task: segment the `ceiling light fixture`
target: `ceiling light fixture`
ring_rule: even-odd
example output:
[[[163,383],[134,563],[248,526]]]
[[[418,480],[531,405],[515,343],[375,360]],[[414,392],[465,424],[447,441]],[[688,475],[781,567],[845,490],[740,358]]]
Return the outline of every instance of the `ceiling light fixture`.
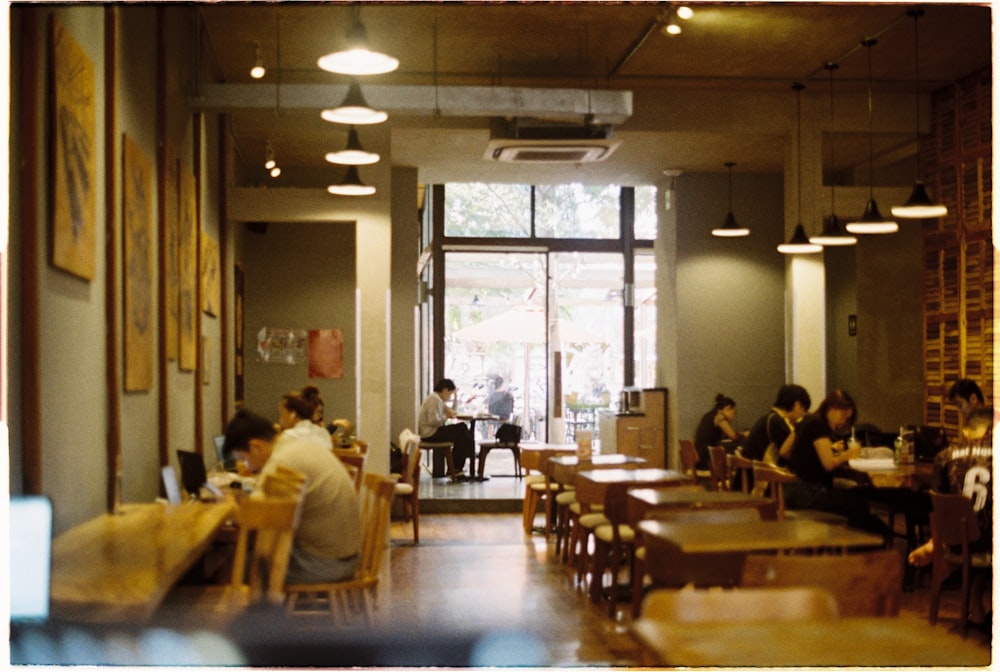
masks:
[[[682,29],[678,19],[687,20],[693,17],[694,13],[690,7],[685,5],[676,6],[670,5],[659,17],[658,21],[662,24],[660,29],[663,34],[673,36],[681,33]]]
[[[348,30],[346,36],[346,44],[344,49],[320,57],[317,63],[320,68],[333,73],[358,76],[384,74],[396,70],[399,65],[398,59],[383,53],[372,50],[369,44],[365,27],[361,21],[359,8],[355,5],[352,25]]]
[[[343,100],[337,107],[323,110],[320,116],[325,120],[337,123],[356,125],[369,125],[384,122],[388,117],[387,113],[370,107],[364,97],[357,80],[352,80],[348,88],[348,92]]]
[[[376,190],[376,187],[364,184],[361,180],[356,166],[352,165],[347,168],[343,178],[338,183],[327,186],[327,191],[332,194],[347,196],[364,196],[374,194]]]
[[[364,150],[361,145],[356,128],[352,126],[349,130],[347,144],[344,149],[334,152],[330,152],[325,155],[325,159],[331,163],[343,165],[367,165],[377,163],[380,159],[380,154]]]
[[[869,129],[869,176],[870,198],[863,213],[860,218],[846,224],[847,231],[856,234],[883,234],[894,233],[898,231],[898,224],[891,220],[886,220],[881,214],[873,195],[874,173],[874,159],[872,109],[872,58],[871,51],[877,40],[873,38],[866,38],[861,44],[868,48],[868,107]]]
[[[726,162],[724,165],[728,168],[729,174],[728,182],[729,184],[729,210],[723,225],[712,230],[712,235],[718,237],[741,237],[748,236],[750,232],[748,228],[742,227],[737,224],[732,211],[732,169],[735,164],[734,162]]]
[[[272,145],[268,139],[265,144],[265,161],[264,165],[265,169],[269,171],[270,176],[274,178],[278,177],[281,173],[281,169],[277,166]]]
[[[830,72],[830,132],[831,136],[829,153],[830,157],[830,178],[831,214],[824,219],[821,234],[810,237],[810,242],[825,246],[845,246],[857,244],[857,236],[844,232],[839,219],[835,213],[835,198],[836,166],[834,150],[835,141],[834,104],[834,72],[839,66],[833,62],[828,62],[823,66]]]
[[[788,243],[779,244],[776,249],[782,254],[810,254],[822,251],[822,246],[811,242],[806,235],[801,220],[802,188],[802,157],[801,134],[801,90],[806,87],[800,83],[795,83],[792,88],[796,91],[797,113],[797,172],[798,222]]]
[[[266,73],[266,69],[265,69],[259,42],[255,42],[255,63],[250,72],[250,76],[255,79],[260,79],[264,77]]]
[[[922,9],[912,8],[906,13],[914,18],[914,54],[916,78],[915,92],[916,126],[916,156],[915,161],[916,177],[913,189],[909,198],[902,206],[892,206],[891,211],[894,217],[914,219],[942,217],[948,213],[947,207],[943,204],[933,202],[929,195],[925,186],[919,177],[920,169],[920,86],[919,63],[919,38],[918,27],[919,17],[924,13]]]

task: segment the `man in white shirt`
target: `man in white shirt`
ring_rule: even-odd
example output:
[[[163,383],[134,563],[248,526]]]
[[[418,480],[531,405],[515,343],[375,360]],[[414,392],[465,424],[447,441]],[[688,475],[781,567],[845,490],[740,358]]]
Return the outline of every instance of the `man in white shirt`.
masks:
[[[468,426],[463,423],[446,424],[447,420],[456,416],[455,410],[448,405],[457,390],[455,384],[451,379],[445,378],[440,380],[434,385],[433,392],[427,396],[420,408],[418,416],[418,432],[423,440],[431,442],[453,442],[453,454],[456,472],[450,475],[453,480],[464,480],[464,468],[467,458],[474,469],[475,447],[474,438]]]

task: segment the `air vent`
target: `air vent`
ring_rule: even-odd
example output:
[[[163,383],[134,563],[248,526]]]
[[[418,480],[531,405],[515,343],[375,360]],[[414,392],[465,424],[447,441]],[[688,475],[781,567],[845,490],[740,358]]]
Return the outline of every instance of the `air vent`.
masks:
[[[604,160],[617,148],[621,141],[612,139],[612,129],[610,125],[579,124],[574,125],[519,119],[508,121],[495,119],[491,124],[491,137],[484,158],[504,162],[527,163],[584,163]]]

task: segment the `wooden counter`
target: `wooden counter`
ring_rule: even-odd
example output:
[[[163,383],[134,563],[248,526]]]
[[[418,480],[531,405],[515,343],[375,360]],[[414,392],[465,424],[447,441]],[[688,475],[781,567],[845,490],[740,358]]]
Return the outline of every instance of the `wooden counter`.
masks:
[[[235,503],[189,503],[176,505],[152,504],[123,505],[120,514],[105,514],[77,526],[56,537],[53,542],[51,585],[51,617],[56,620],[104,623],[109,622],[140,622],[148,619],[174,584],[204,553],[218,530],[235,512]]]

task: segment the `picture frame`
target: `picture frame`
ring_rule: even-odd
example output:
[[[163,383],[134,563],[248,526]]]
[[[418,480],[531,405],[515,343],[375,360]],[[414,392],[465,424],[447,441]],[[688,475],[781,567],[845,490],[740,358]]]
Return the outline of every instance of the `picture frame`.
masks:
[[[152,163],[137,144],[126,134],[123,139],[122,203],[123,257],[125,391],[145,391],[151,389],[153,378],[153,341],[154,321],[153,308],[152,219],[154,195],[152,191]]]

